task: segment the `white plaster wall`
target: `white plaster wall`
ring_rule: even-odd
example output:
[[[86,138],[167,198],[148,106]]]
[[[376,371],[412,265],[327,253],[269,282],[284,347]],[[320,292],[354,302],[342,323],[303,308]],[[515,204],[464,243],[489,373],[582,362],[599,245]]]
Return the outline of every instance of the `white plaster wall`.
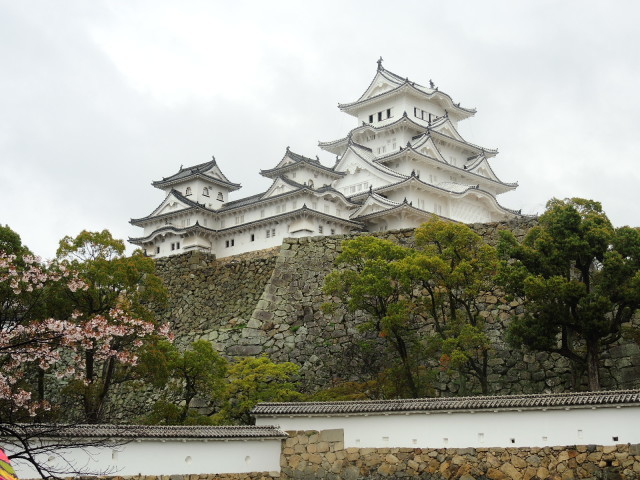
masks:
[[[402,116],[404,109],[404,103],[403,99],[397,96],[392,96],[392,97],[381,102],[377,102],[358,112],[358,125],[362,125],[362,122],[369,123],[369,116],[372,115],[374,116],[372,124],[375,126],[396,120]],[[377,113],[382,111],[383,113],[382,121],[378,122],[377,117]],[[391,110],[391,119],[386,119],[386,110],[390,108]]]
[[[379,448],[384,447],[439,448],[494,447],[534,447],[585,444],[609,445],[623,443],[640,443],[640,407],[619,407],[590,409],[514,411],[472,413],[466,412],[396,415],[380,415],[337,417],[257,417],[256,425],[279,425],[282,430],[305,430],[344,429],[345,447]]]
[[[204,441],[150,440],[134,441],[125,445],[111,447],[92,448],[88,451],[77,449],[61,452],[65,459],[74,465],[93,473],[100,472],[122,475],[155,475],[233,473],[280,471],[280,455],[281,441],[276,439],[270,440],[256,440]],[[19,479],[38,478],[37,473],[27,464],[14,461],[13,464]],[[65,467],[59,458],[50,464]],[[46,463],[47,457],[38,459]]]

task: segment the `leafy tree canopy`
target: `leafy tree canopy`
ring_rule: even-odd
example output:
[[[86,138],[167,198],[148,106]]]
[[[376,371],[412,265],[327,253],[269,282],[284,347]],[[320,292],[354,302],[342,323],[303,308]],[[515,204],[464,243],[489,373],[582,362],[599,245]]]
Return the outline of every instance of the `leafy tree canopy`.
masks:
[[[438,351],[445,366],[460,373],[476,377],[483,392],[489,391],[486,377],[490,342],[484,331],[484,322],[480,315],[480,297],[492,289],[491,281],[497,266],[497,253],[467,226],[433,219],[418,228],[415,233],[416,248],[400,246],[388,240],[367,236],[343,242],[343,249],[336,259],[337,268],[325,278],[324,292],[334,297],[329,304],[343,304],[349,312],[362,311],[369,314],[361,328],[373,332],[387,341],[400,360],[400,371],[405,381],[406,393],[417,398],[431,390],[430,383],[431,375],[425,367],[428,355],[435,355]],[[436,334],[427,334],[430,329]]]
[[[628,227],[614,228],[598,202],[577,198],[563,200],[553,199],[548,202],[545,213],[540,217],[538,226],[534,227],[520,243],[511,232],[502,232],[499,247],[503,260],[498,280],[510,294],[521,299],[525,306],[525,315],[514,319],[508,334],[512,343],[538,350],[558,353],[570,359],[578,369],[586,369],[590,390],[600,390],[599,366],[601,353],[622,336],[623,328],[640,306],[640,230]]]
[[[144,422],[152,424],[212,424],[209,416],[221,401],[224,395],[227,363],[215,350],[210,342],[203,340],[195,341],[184,352],[165,340],[149,343],[143,352],[138,368],[139,376],[158,388],[164,387],[163,399],[155,404],[152,412]],[[207,409],[209,413],[201,413],[193,408],[192,402],[196,397],[202,400],[199,410]]]
[[[275,363],[265,357],[246,357],[234,361],[228,368],[227,382],[223,405],[220,411],[212,417],[215,424],[252,424],[253,420],[249,413],[258,402],[298,401],[304,398],[298,390],[298,386],[295,378],[300,368],[291,362]]]

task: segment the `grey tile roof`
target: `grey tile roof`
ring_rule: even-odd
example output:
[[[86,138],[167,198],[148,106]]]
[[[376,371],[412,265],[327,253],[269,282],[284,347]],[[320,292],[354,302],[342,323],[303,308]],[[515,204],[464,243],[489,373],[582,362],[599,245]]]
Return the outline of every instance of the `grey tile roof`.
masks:
[[[151,438],[166,439],[219,439],[286,438],[287,434],[275,426],[162,426],[130,425],[63,425],[41,424],[26,424],[17,426],[21,431],[30,436],[35,436],[51,438],[67,438],[71,437],[88,438],[109,438],[126,439]],[[12,425],[13,430],[17,427]]]
[[[340,415],[380,413],[432,412],[443,411],[496,410],[566,408],[631,405],[640,406],[640,390],[623,390],[615,391],[525,395],[487,396],[410,399],[361,401],[322,402],[260,403],[251,412],[256,416],[295,415]]]
[[[223,178],[219,179],[208,175],[206,172],[217,165],[215,160],[210,161],[186,168],[181,167],[179,171],[175,174],[165,177],[161,180],[152,182],[152,186],[161,187],[180,182],[180,181],[191,178],[195,176],[200,176],[208,180],[228,187],[234,190],[240,188],[240,184],[235,183],[230,181],[220,172]]]
[[[372,101],[393,93],[403,88],[410,88],[429,97],[439,95],[445,97],[450,101],[452,108],[468,116],[476,113],[476,109],[461,107],[458,103],[454,103],[450,95],[440,91],[436,87],[435,89],[427,88],[415,82],[411,81],[407,78],[404,78],[384,68],[380,68],[372,80],[369,86],[357,101],[346,103],[339,103],[338,106],[341,110],[357,105]],[[379,72],[397,86],[389,90],[381,93],[367,99],[363,99],[364,95],[369,89],[377,77],[378,72]]]

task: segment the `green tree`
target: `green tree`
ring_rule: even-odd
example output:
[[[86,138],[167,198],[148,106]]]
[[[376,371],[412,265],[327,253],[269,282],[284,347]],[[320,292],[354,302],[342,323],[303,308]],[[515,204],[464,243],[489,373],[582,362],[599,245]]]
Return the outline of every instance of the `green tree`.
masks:
[[[439,356],[444,366],[450,371],[458,371],[463,379],[469,375],[477,378],[483,393],[488,393],[487,370],[490,344],[481,315],[480,298],[493,289],[492,281],[497,265],[497,255],[495,249],[487,244],[467,226],[434,219],[415,230],[416,248],[402,247],[390,241],[373,237],[361,237],[343,242],[343,250],[336,259],[337,268],[326,277],[324,292],[335,297],[331,304],[344,304],[349,312],[362,311],[368,313],[368,320],[362,324],[362,330],[374,332],[387,341],[400,360],[401,372],[408,394],[415,397],[429,393],[433,372],[425,366],[431,356]],[[434,332],[433,336],[426,332],[431,328]]]
[[[0,252],[3,252],[8,255],[15,255],[19,257],[30,253],[27,247],[23,245],[20,235],[14,231],[7,225],[4,226],[0,225]]]
[[[491,346],[485,330],[485,321],[481,314],[483,308],[479,300],[494,289],[493,281],[498,263],[497,251],[466,225],[438,220],[434,220],[423,224],[415,232],[417,253],[405,260],[405,268],[416,282],[423,295],[416,298],[416,308],[432,322],[436,333],[430,340],[442,354],[441,359],[443,365],[459,372],[463,378],[468,375],[476,378],[484,394],[489,393],[488,374],[488,362]]]
[[[422,348],[416,333],[420,326],[414,321],[415,290],[406,267],[411,264],[411,259],[415,252],[410,249],[387,240],[369,236],[363,236],[343,242],[341,252],[336,258],[335,263],[337,268],[325,277],[324,293],[336,297],[324,307],[327,312],[339,305],[344,305],[349,312],[361,311],[368,314],[367,319],[360,325],[360,329],[365,332],[369,331],[384,339],[400,361],[400,372],[409,395],[417,398],[426,388],[419,375],[419,352]]]
[[[75,323],[94,335],[93,341],[86,339],[77,346],[82,360],[75,367],[79,371],[78,380],[68,383],[67,394],[81,398],[85,422],[94,423],[102,421],[107,400],[113,386],[131,379],[129,366],[135,364],[137,350],[156,334],[167,335],[166,328],[160,329],[155,322],[152,307],[165,301],[166,293],[161,281],[154,273],[155,267],[153,260],[144,256],[138,249],[130,256],[125,256],[124,241],[113,238],[107,230],[100,232],[83,231],[74,238],[67,236],[61,240],[57,253],[57,263],[78,273],[86,287],[74,291],[66,290],[55,293],[50,301],[57,317],[73,319]]]
[[[629,227],[613,228],[599,202],[577,198],[563,200],[553,199],[548,202],[546,210],[539,220],[539,224],[530,231],[520,244],[510,232],[502,232],[499,249],[504,258],[499,279],[509,293],[523,301],[525,308],[524,316],[514,318],[508,333],[512,343],[538,350],[557,353],[569,359],[578,370],[587,371],[589,390],[599,390],[601,386],[599,371],[601,353],[621,337],[623,329],[640,306],[640,231]]]
[[[227,363],[215,350],[210,342],[203,340],[194,341],[186,350],[181,352],[171,343],[163,340],[149,344],[143,351],[137,373],[158,388],[163,388],[162,399],[155,404],[151,413],[144,421],[148,424],[211,424],[210,415],[214,412],[216,407],[222,400],[226,386],[225,379]],[[202,414],[193,408],[192,402],[196,397],[206,403],[198,405],[199,409],[205,408],[209,413]]]
[[[258,402],[273,402],[302,400],[303,396],[298,390],[298,384],[294,379],[300,368],[291,362],[275,363],[264,357],[246,357],[234,361],[229,367],[226,381],[227,385],[222,409],[212,418],[215,424],[249,424],[254,423],[249,413]]]

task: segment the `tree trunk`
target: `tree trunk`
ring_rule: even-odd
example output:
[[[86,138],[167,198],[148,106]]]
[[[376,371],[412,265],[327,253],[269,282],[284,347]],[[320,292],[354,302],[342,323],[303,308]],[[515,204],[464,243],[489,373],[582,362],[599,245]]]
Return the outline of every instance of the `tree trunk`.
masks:
[[[398,334],[394,330],[393,332],[394,336],[396,340],[396,347],[401,359],[403,365],[403,369],[408,388],[411,392],[413,398],[417,398],[419,395],[417,387],[415,383],[409,362],[408,353],[406,345],[403,338]]]
[[[589,391],[598,391],[601,389],[599,372],[599,341],[596,339],[587,339],[587,353],[586,360],[588,376]]]

